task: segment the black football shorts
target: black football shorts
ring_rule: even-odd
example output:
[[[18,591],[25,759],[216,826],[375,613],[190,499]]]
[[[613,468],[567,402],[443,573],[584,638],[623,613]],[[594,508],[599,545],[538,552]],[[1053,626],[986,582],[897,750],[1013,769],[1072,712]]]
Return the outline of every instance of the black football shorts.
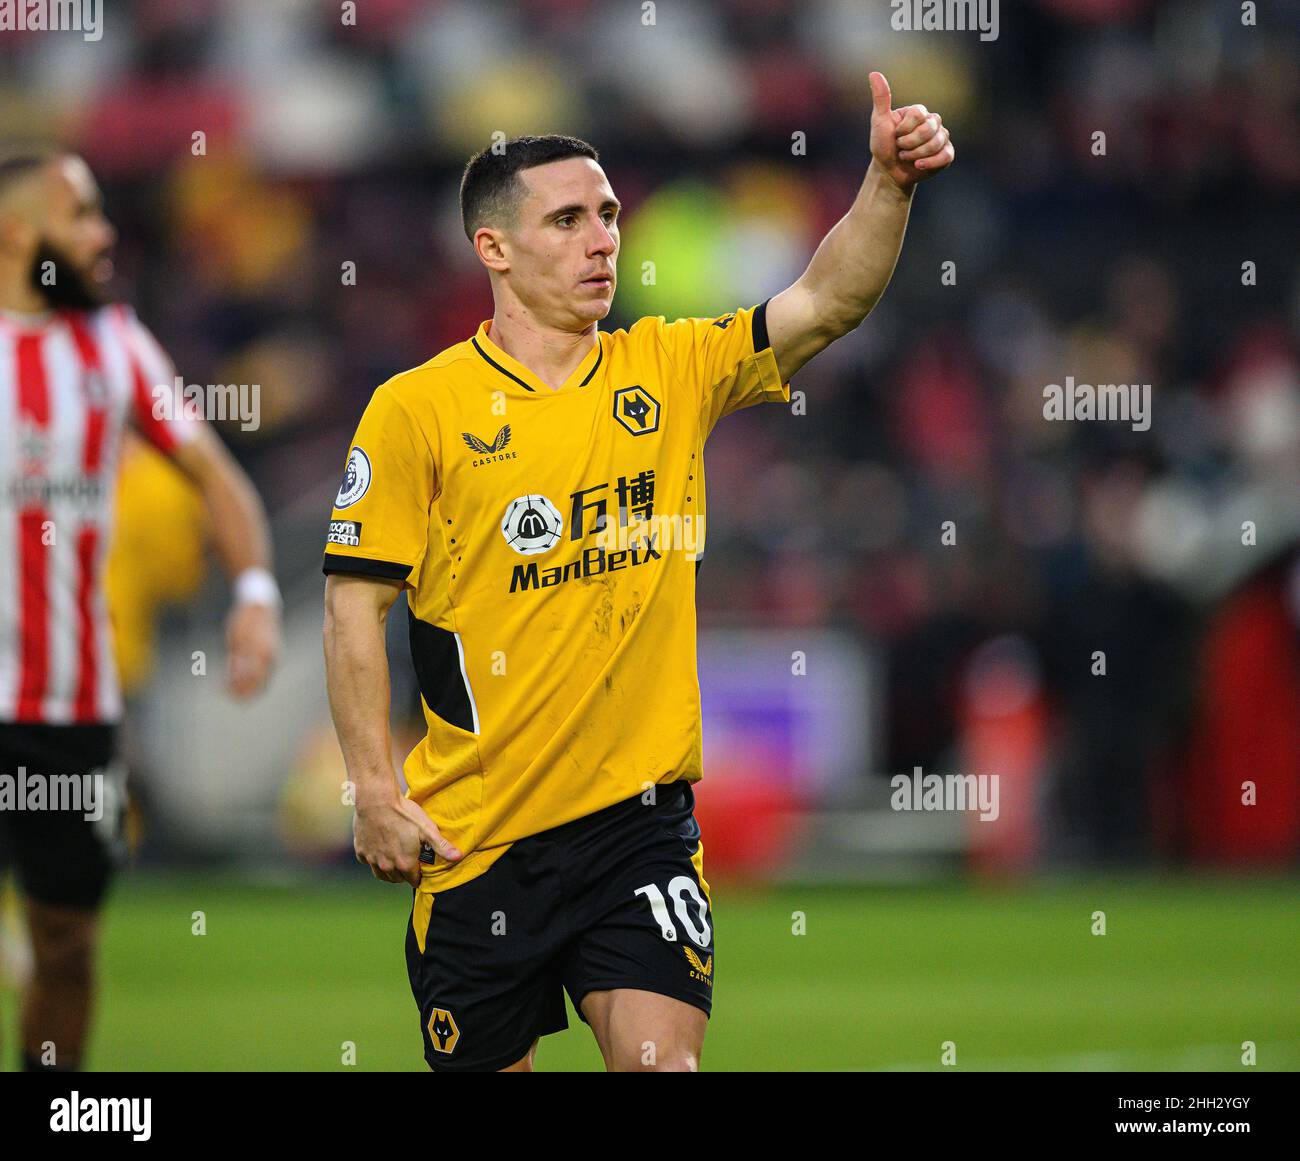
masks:
[[[710,1012],[714,974],[713,924],[690,783],[679,781],[656,786],[653,805],[637,797],[514,843],[484,874],[430,898],[417,890],[406,942],[408,973],[420,1014],[426,1061],[434,1071],[494,1071],[523,1058],[536,1038],[568,1028],[564,994],[566,990],[581,1017],[581,1002],[589,991],[622,988],[639,989],[670,996]],[[427,918],[426,931],[415,930]]]
[[[67,725],[0,723],[0,777],[6,782],[0,794],[0,855],[15,866],[21,887],[28,896],[43,903],[98,908],[124,852],[123,832],[124,776],[115,758],[115,727],[108,724]]]

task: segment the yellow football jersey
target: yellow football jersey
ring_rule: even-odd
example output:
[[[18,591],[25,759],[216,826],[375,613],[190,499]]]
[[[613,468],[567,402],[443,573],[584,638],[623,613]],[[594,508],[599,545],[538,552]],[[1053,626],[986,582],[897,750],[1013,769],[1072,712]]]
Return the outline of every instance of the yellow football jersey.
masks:
[[[695,576],[704,545],[703,445],[719,418],[748,405],[790,399],[768,340],[764,304],[714,319],[646,317],[626,330],[597,333],[597,345],[557,390],[489,341],[486,320],[475,335],[377,388],[358,425],[327,535],[324,570],[402,580],[407,587],[410,646],[429,732],[403,765],[410,794],[465,856],[425,868],[426,884],[449,889],[486,870],[512,842],[646,792],[648,785],[702,777],[701,715],[696,659]]]

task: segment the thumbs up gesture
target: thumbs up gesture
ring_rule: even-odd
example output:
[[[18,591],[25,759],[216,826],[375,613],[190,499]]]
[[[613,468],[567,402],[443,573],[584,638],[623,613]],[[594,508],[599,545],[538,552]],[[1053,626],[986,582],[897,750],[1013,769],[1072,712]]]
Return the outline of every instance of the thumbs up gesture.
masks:
[[[901,189],[905,191],[951,165],[955,157],[955,149],[939,114],[928,111],[924,105],[916,104],[893,109],[889,84],[883,74],[873,71],[869,77],[873,98],[870,138],[870,149],[875,164]]]

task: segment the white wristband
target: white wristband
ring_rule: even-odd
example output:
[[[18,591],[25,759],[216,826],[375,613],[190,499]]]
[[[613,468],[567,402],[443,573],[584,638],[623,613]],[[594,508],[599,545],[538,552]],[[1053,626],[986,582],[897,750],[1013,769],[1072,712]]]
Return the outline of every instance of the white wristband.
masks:
[[[251,567],[242,571],[233,581],[234,602],[239,605],[249,604],[266,605],[278,608],[282,605],[282,599],[275,578],[269,570],[259,567]]]

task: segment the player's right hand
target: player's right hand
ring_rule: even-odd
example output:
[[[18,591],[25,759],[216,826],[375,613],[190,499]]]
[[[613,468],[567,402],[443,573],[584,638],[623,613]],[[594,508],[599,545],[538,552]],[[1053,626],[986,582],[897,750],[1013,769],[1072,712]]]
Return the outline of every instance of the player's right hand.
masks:
[[[460,860],[461,852],[443,836],[421,807],[403,796],[367,806],[358,805],[354,817],[354,853],[359,862],[369,865],[375,877],[388,882],[407,882],[417,887],[420,879],[420,842],[426,842],[441,856],[451,861]]]
[[[873,162],[899,189],[906,190],[950,166],[955,158],[955,150],[941,116],[918,103],[895,109],[891,107],[892,95],[887,79],[880,72],[873,72],[868,76],[873,98],[870,138],[870,146]]]

